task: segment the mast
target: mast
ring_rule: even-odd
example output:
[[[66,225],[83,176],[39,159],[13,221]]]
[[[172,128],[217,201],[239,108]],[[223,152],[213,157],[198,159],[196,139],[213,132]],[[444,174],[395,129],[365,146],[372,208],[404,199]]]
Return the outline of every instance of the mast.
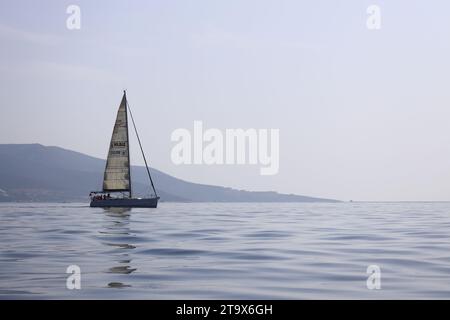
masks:
[[[128,114],[127,109],[129,108],[125,108],[125,114],[127,121],[126,131],[126,135],[128,143],[128,167],[129,185],[129,198],[132,198],[132,190],[131,175],[131,171],[130,152],[129,134],[128,121]],[[126,90],[124,90],[124,97],[126,105],[128,105],[127,99],[126,96]]]
[[[140,148],[144,161],[148,175],[155,197],[157,197],[157,193],[149,170],[147,162],[142,146],[140,139],[135,123],[130,106],[129,105],[127,100],[126,99],[126,104],[127,108],[130,112],[130,114],[132,121],[133,125],[136,135]],[[131,194],[131,186],[130,188],[130,196]],[[128,134],[128,129],[127,132]]]

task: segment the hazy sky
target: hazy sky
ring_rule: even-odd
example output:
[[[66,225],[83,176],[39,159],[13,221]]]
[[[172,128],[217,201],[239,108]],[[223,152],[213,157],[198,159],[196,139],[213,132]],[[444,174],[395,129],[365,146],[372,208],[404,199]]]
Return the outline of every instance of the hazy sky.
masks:
[[[255,0],[185,1],[0,1],[0,143],[39,143],[58,146],[105,158],[116,112],[120,102],[122,90],[126,89],[149,160],[154,167],[185,180],[253,190],[268,190],[349,200],[450,200],[450,1],[379,0],[277,1]],[[171,161],[171,133],[178,128],[193,129],[193,120],[201,120],[206,128],[280,128],[280,171],[276,176],[259,176],[259,166],[238,166],[174,165]],[[67,8],[71,3],[81,7],[81,30],[66,29]],[[367,30],[367,7],[373,3],[381,7],[381,30]],[[135,142],[131,161],[142,163]]]

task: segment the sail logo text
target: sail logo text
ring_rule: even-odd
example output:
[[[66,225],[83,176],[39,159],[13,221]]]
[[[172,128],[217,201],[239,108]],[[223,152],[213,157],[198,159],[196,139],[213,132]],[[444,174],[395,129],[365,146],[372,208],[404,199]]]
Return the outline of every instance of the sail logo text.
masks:
[[[177,165],[184,164],[189,164],[224,165],[241,164],[260,165],[260,175],[274,175],[278,173],[279,167],[279,129],[226,129],[223,133],[220,129],[212,128],[203,131],[203,121],[194,121],[193,135],[188,129],[180,128],[173,131],[171,135],[171,140],[178,143],[172,148],[171,155],[172,162]]]
[[[112,142],[112,146],[115,147],[126,147],[126,142],[122,141],[114,141],[116,142]]]

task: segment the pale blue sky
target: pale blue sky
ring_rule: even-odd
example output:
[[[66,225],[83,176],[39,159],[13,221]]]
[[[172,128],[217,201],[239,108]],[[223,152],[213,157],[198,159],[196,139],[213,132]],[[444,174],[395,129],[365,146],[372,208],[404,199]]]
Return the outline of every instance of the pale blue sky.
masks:
[[[105,158],[116,110],[119,104],[122,90],[126,88],[150,162],[158,169],[190,181],[223,185],[252,190],[269,190],[342,199],[367,200],[450,200],[450,2],[442,0],[342,1],[208,1],[1,1],[0,6],[0,143],[39,143],[58,146]],[[192,130],[193,120],[202,120],[206,128],[280,128],[280,173],[275,176],[259,176],[259,166],[176,166],[171,163],[170,152],[174,144],[169,138],[173,130],[184,127]],[[382,30],[370,32],[366,27],[366,8],[372,4],[378,4],[382,11]],[[71,3],[81,6],[81,30],[71,31],[66,28],[66,9]],[[141,163],[137,147],[134,143],[133,161]]]

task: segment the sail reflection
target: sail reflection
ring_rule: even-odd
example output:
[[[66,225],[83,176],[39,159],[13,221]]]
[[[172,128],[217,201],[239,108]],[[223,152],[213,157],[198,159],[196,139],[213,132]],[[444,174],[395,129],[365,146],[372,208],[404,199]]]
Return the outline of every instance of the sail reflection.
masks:
[[[129,216],[131,212],[132,209],[131,208],[119,207],[111,207],[107,208],[103,208],[106,214],[106,215],[113,216],[119,215],[120,216]]]
[[[134,238],[130,226],[131,208],[104,208],[104,223],[101,230],[99,232],[106,241],[102,242],[102,244],[112,249],[110,250],[112,257],[111,262],[115,264],[113,265],[104,272],[125,276],[132,273],[138,269],[132,266],[132,258],[130,254],[136,247],[132,242]],[[120,288],[131,287],[131,285],[118,281],[107,283],[107,288]]]
[[[112,273],[125,274],[129,274],[138,269],[134,268],[131,268],[131,267],[127,265],[128,266],[118,266],[110,268],[109,271]]]

